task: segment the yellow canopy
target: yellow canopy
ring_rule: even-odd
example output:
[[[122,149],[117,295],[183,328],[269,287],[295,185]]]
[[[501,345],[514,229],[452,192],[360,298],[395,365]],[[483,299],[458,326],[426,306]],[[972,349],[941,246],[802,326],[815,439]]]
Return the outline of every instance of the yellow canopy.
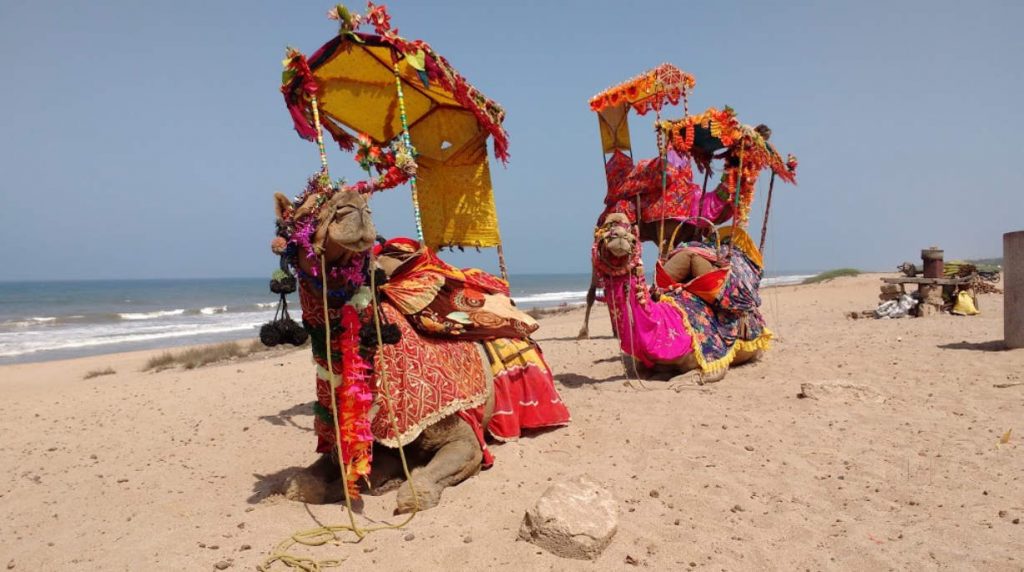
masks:
[[[311,102],[315,94],[320,122],[344,148],[352,148],[353,134],[364,133],[378,145],[385,145],[401,135],[406,125],[419,168],[415,180],[424,241],[429,247],[452,246],[490,247],[501,244],[487,156],[487,137],[495,137],[495,155],[507,161],[507,135],[501,125],[505,112],[466,81],[425,43],[403,40],[389,28],[386,14],[378,7],[368,16],[378,35],[349,32],[340,34],[307,59],[292,55],[282,89],[300,135],[309,138],[313,117]]]

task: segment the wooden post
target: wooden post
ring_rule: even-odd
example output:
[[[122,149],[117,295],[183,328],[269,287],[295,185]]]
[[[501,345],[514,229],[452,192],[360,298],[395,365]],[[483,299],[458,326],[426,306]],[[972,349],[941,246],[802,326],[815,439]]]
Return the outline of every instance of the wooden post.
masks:
[[[1004,340],[1007,348],[1024,348],[1024,231],[1018,231],[1003,234],[1003,254],[1004,276],[1003,280],[1004,300]]]

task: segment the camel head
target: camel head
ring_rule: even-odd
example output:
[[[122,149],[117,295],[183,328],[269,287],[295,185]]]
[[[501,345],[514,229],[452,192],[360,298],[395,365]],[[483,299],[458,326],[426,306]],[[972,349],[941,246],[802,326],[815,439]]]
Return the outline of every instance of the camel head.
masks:
[[[287,197],[280,193],[275,193],[275,209],[279,228],[290,228],[292,236],[304,227],[311,231],[307,244],[303,241],[296,241],[306,251],[296,257],[301,268],[307,272],[312,265],[319,264],[317,258],[322,255],[328,265],[346,263],[354,256],[368,251],[375,243],[376,231],[366,197],[358,192],[342,189],[330,193],[311,193],[301,205],[295,208]]]
[[[596,229],[593,250],[593,260],[595,267],[601,268],[610,273],[617,274],[630,270],[639,263],[639,244],[637,231],[624,214],[618,213],[612,213],[607,216],[601,226]]]

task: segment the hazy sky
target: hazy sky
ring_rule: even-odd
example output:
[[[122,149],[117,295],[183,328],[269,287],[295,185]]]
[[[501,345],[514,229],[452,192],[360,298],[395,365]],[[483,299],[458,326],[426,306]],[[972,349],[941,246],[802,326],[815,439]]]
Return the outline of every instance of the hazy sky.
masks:
[[[586,105],[590,95],[660,63],[670,62],[696,75],[691,111],[730,104],[746,124],[768,123],[778,149],[799,156],[799,187],[777,186],[766,254],[769,270],[798,270],[849,266],[888,270],[932,243],[945,247],[947,258],[999,256],[1002,232],[1024,229],[1024,33],[1024,3],[1012,1],[820,2],[534,2],[512,1],[419,2],[395,0],[387,4],[403,36],[425,39],[482,91],[506,107],[512,159],[507,169],[491,163],[506,253],[512,273],[588,271],[591,233],[605,190],[596,118]],[[268,245],[273,235],[271,194],[279,190],[293,195],[318,165],[315,146],[296,137],[278,89],[285,45],[311,53],[334,35],[337,25],[324,17],[330,1],[162,2],[133,1],[21,2],[0,0],[0,53],[5,54],[0,107],[0,279],[264,276],[275,267]],[[414,234],[408,189],[399,187],[373,200],[379,228],[387,235]],[[633,150],[643,157],[655,154],[651,117],[632,117]],[[359,175],[349,155],[331,152],[333,175]],[[455,263],[494,266],[490,256],[453,258]]]

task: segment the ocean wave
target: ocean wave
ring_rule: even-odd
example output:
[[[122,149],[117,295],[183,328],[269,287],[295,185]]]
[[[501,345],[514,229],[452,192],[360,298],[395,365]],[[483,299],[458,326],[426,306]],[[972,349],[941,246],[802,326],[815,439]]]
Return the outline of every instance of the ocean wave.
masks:
[[[765,287],[774,286],[779,286],[799,284],[803,282],[804,280],[813,276],[809,274],[810,275],[791,275],[772,277],[762,279],[761,285]]]
[[[53,316],[20,318],[7,320],[0,322],[0,328],[19,328],[42,327],[52,327],[61,324],[83,320],[85,315],[71,315],[69,316]]]
[[[86,348],[109,346],[124,346],[125,350],[146,342],[188,337],[200,338],[220,334],[250,331],[255,333],[262,321],[249,319],[242,321],[235,321],[204,325],[196,323],[140,327],[127,330],[113,325],[72,328],[63,331],[61,336],[56,337],[51,334],[43,332],[16,334],[0,334],[0,358],[12,358],[42,352],[65,351]]]
[[[163,317],[178,316],[185,314],[185,309],[176,309],[174,310],[163,310],[151,312],[129,313],[119,313],[118,316],[124,320],[149,320]]]
[[[261,302],[259,303],[255,303],[254,306],[261,309],[274,308],[278,305],[279,302]]]
[[[220,306],[204,307],[198,312],[203,315],[210,315],[227,312],[229,310],[225,304],[224,306]]]
[[[523,296],[513,296],[514,299],[517,304],[542,303],[555,303],[566,302],[574,300],[581,299],[586,297],[587,291],[564,291],[560,292],[550,292],[534,294]]]

